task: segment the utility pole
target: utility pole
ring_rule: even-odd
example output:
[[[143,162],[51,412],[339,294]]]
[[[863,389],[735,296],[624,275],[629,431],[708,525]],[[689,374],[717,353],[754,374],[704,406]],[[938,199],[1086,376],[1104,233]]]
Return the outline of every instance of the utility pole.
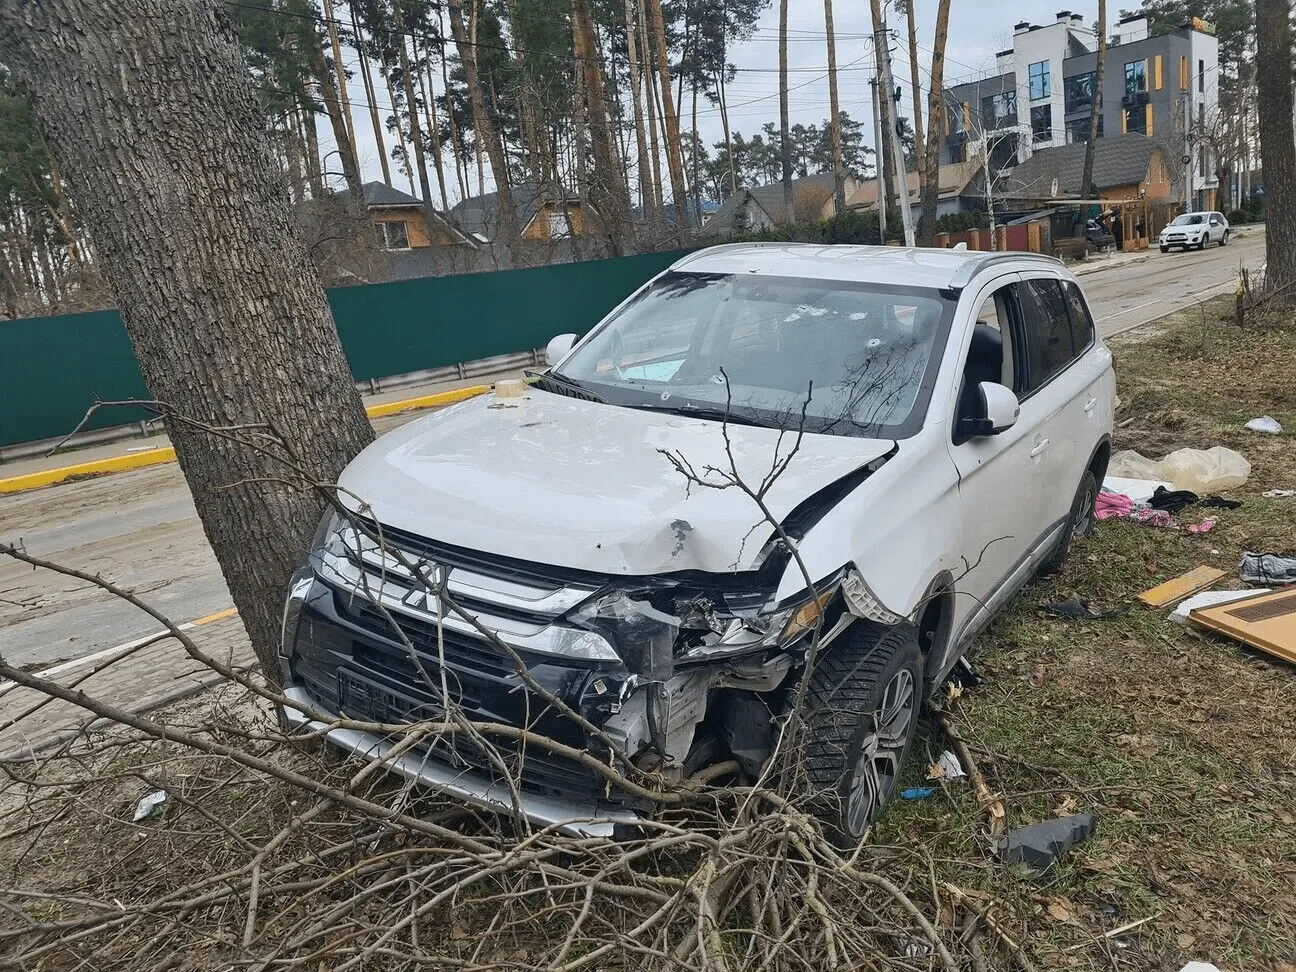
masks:
[[[1184,170],[1184,212],[1190,212],[1195,208],[1192,199],[1192,190],[1193,162],[1191,122],[1192,117],[1191,106],[1191,83],[1190,91],[1184,94],[1183,103],[1184,148],[1183,152]]]
[[[872,93],[872,101],[876,150],[875,151],[875,169],[877,181],[877,197],[881,246],[886,244],[887,194],[884,160],[882,123],[879,105],[879,91],[877,77],[869,80]]]
[[[880,105],[883,120],[891,146],[897,181],[896,186],[904,229],[905,246],[915,247],[915,234],[907,184],[902,146],[897,129],[895,105],[892,99],[895,88],[891,68],[890,37],[885,18],[885,9],[880,0],[871,0],[875,30],[874,35],[875,49],[882,75],[882,80],[886,90]]]

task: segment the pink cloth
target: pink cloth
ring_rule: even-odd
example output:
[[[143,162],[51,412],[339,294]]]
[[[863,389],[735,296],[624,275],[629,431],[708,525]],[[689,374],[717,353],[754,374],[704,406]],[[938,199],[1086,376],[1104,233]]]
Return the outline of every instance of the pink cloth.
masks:
[[[1095,517],[1100,520],[1116,517],[1122,517],[1130,515],[1134,509],[1134,501],[1126,495],[1112,492],[1101,491],[1097,497]]]
[[[1209,517],[1198,524],[1188,525],[1186,529],[1190,532],[1195,533],[1204,533],[1209,532],[1218,522],[1218,517]]]

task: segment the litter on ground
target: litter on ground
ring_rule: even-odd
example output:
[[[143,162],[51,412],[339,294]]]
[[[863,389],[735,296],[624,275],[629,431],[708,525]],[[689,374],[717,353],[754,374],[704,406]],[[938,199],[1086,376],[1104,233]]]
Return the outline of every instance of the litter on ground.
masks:
[[[1233,602],[1268,593],[1266,588],[1251,588],[1246,590],[1234,591],[1205,591],[1188,597],[1179,603],[1170,616],[1174,620],[1184,624],[1188,622],[1190,612],[1199,608],[1205,608]]]
[[[1281,435],[1283,430],[1280,423],[1271,416],[1266,415],[1248,421],[1245,426],[1248,430],[1276,435]]]
[[[168,794],[166,790],[155,790],[146,795],[138,802],[131,822],[140,822],[159,815],[168,800]]]
[[[1132,450],[1124,450],[1112,456],[1108,470],[1109,476],[1169,482],[1176,490],[1189,490],[1200,495],[1206,495],[1240,487],[1246,483],[1252,466],[1242,455],[1228,448],[1217,446],[1206,450],[1182,449],[1170,453],[1160,460],[1149,459]]]
[[[1190,622],[1232,638],[1259,650],[1296,664],[1296,589],[1289,588],[1222,605],[1194,610],[1189,615]]]
[[[1138,598],[1148,606],[1155,608],[1164,607],[1185,597],[1211,586],[1225,576],[1225,571],[1212,567],[1203,565],[1141,593]]]
[[[1240,577],[1244,582],[1273,585],[1296,583],[1296,557],[1271,554],[1261,554],[1246,552],[1242,557],[1239,568]]]
[[[1091,836],[1098,823],[1098,814],[1090,812],[1072,815],[1019,828],[1000,839],[996,848],[996,854],[1003,863],[1025,863],[1041,874],[1047,871],[1075,845]]]

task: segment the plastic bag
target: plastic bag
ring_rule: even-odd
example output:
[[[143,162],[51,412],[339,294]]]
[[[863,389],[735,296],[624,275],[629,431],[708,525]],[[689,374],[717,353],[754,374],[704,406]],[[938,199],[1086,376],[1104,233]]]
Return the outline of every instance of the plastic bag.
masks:
[[[1276,435],[1282,434],[1283,430],[1281,424],[1271,416],[1267,415],[1250,420],[1245,426],[1248,430]]]
[[[1249,462],[1237,452],[1224,447],[1217,446],[1207,450],[1181,449],[1171,453],[1159,461],[1149,459],[1131,450],[1117,452],[1109,461],[1108,475],[1120,477],[1169,481],[1177,490],[1189,490],[1202,496],[1218,493],[1244,485],[1248,479],[1251,467]]]

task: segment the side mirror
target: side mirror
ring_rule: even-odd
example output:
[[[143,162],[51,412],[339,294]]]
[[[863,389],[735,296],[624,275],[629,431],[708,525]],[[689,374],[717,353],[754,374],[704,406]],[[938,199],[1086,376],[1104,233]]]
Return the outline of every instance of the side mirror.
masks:
[[[1019,417],[1019,402],[1012,390],[1001,384],[994,382],[981,382],[977,384],[978,415],[963,418],[964,430],[969,437],[996,435],[1012,427]]]
[[[567,355],[578,339],[578,335],[571,333],[557,335],[548,342],[545,353],[546,364],[551,367],[555,365]]]

